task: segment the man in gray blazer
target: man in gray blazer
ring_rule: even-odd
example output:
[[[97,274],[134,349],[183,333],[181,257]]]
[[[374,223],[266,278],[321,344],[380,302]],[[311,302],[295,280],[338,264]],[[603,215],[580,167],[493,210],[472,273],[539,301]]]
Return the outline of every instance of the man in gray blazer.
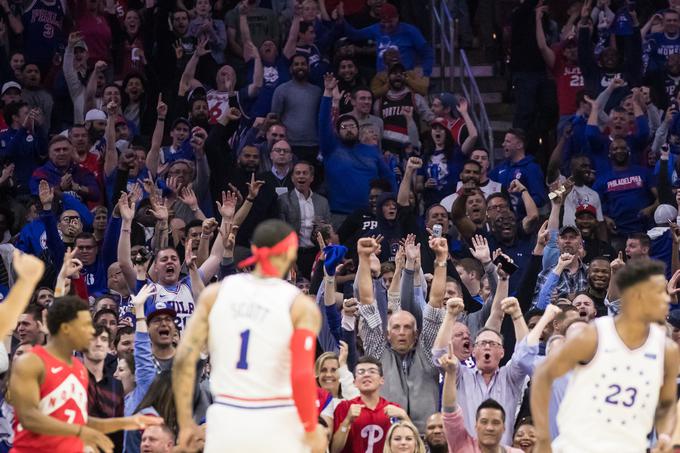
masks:
[[[299,235],[299,244],[297,265],[298,269],[298,276],[309,278],[314,260],[318,251],[315,238],[311,237],[315,225],[326,223],[330,223],[330,208],[326,198],[311,191],[311,185],[314,179],[314,166],[308,162],[300,161],[293,167],[292,178],[294,189],[279,196],[278,201],[280,218],[290,224]]]

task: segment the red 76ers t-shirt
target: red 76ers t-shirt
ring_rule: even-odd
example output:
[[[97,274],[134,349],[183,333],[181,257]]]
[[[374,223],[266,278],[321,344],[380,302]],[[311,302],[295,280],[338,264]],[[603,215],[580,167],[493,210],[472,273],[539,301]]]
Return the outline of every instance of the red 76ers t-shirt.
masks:
[[[382,453],[386,435],[391,425],[389,417],[385,414],[384,410],[387,405],[399,406],[386,400],[381,397],[377,405],[374,409],[363,407],[359,416],[352,422],[345,446],[341,453]],[[345,419],[351,405],[356,404],[365,405],[360,396],[351,400],[346,400],[339,403],[334,412],[334,433],[340,429],[340,426]]]

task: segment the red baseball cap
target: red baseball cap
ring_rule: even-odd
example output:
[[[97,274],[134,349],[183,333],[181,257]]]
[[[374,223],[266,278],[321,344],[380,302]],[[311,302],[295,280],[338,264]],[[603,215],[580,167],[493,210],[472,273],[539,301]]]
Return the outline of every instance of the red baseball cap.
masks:
[[[380,8],[379,12],[379,16],[381,20],[389,20],[394,19],[399,17],[398,14],[397,8],[393,5],[389,3],[384,3]]]
[[[589,213],[594,216],[596,217],[597,215],[597,211],[596,209],[593,205],[589,204],[582,204],[576,207],[575,214],[577,215],[581,213]]]

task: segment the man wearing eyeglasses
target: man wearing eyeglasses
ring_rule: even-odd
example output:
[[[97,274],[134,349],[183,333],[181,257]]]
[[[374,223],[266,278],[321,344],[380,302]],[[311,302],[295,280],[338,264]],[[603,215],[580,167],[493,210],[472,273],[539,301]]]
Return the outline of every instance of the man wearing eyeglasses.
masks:
[[[332,124],[331,114],[333,90],[337,87],[337,81],[331,74],[327,74],[324,80],[324,91],[319,110],[319,138],[325,173],[333,225],[337,230],[347,216],[356,210],[365,206],[366,194],[370,192],[370,181],[380,178],[386,178],[390,183],[392,192],[397,188],[395,176],[385,162],[376,146],[359,143],[359,123],[353,115],[342,115]]]
[[[384,383],[383,371],[381,362],[369,356],[360,357],[354,371],[355,377],[354,383],[361,395],[351,400],[342,400],[334,411],[334,433],[331,448],[331,453],[355,453],[372,452],[377,453],[383,451],[385,437],[392,423],[401,420],[410,420],[404,409],[380,396],[380,391]]]
[[[293,161],[293,157],[292,148],[286,140],[279,140],[273,145],[269,154],[272,165],[271,170],[260,174],[257,179],[262,180],[276,191],[277,196],[284,194],[293,189],[292,175]]]

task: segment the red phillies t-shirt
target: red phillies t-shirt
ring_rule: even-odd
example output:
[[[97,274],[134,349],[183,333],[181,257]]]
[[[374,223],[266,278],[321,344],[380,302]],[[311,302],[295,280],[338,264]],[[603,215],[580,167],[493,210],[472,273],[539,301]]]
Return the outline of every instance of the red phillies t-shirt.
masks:
[[[387,405],[393,405],[399,407],[396,403],[390,402],[381,397],[375,409],[370,409],[367,407],[362,408],[360,415],[352,422],[345,446],[341,453],[382,453],[386,435],[391,425],[389,417],[385,414],[384,409]],[[341,401],[334,411],[334,426],[333,433],[337,432],[340,426],[345,419],[352,404],[364,404],[360,396],[351,400],[347,400]]]
[[[60,421],[76,425],[87,425],[87,402],[88,374],[83,364],[77,358],[72,358],[71,366],[54,357],[41,346],[37,345],[33,347],[31,352],[39,357],[44,365],[44,380],[40,388],[40,396],[39,408],[42,414],[52,417]],[[14,425],[15,438],[12,452],[17,453],[56,452],[63,453],[78,453],[83,451],[84,445],[80,438],[73,436],[63,436],[41,435],[25,430],[19,422],[20,415],[18,412]]]
[[[584,80],[579,65],[567,65],[566,61],[563,55],[560,47],[554,47],[555,57],[555,63],[552,69],[552,74],[556,82],[559,111],[559,115],[570,115],[575,113],[576,109],[576,96],[578,92],[584,89]]]

